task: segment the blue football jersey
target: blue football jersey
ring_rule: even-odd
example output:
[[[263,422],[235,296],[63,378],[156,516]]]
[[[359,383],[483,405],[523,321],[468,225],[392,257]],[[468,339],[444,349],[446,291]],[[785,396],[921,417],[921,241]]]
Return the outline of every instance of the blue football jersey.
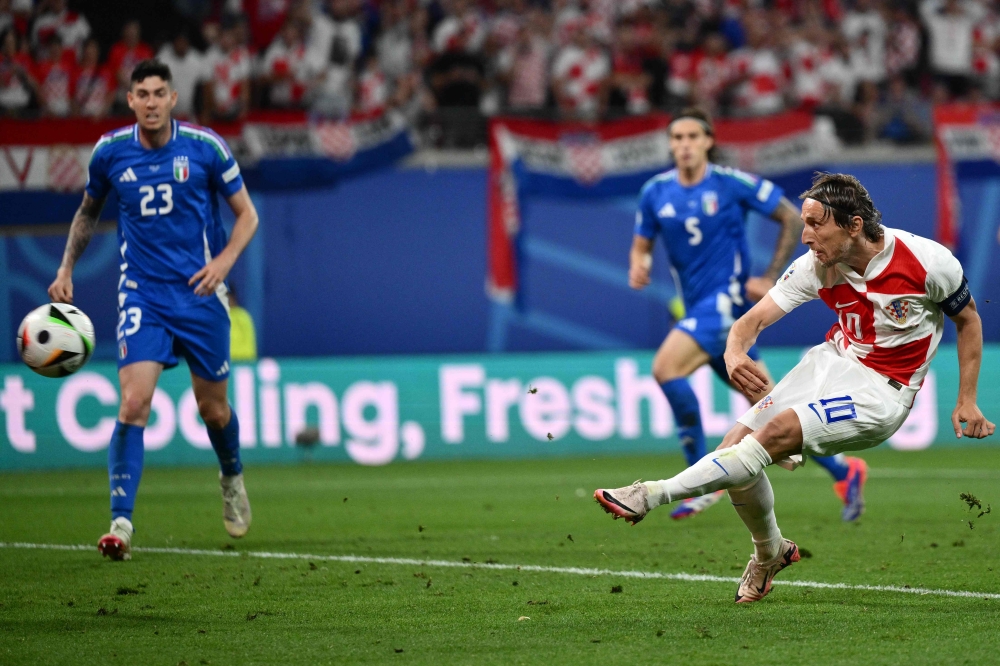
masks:
[[[769,216],[775,211],[784,191],[767,180],[732,168],[709,164],[703,181],[688,188],[678,183],[676,169],[657,175],[642,187],[636,219],[635,234],[653,240],[658,234],[662,237],[670,262],[677,274],[685,303],[689,309],[695,304],[719,292],[726,292],[734,296],[742,296],[744,284],[748,276],[749,254],[745,232],[746,215],[751,209]]]
[[[147,149],[140,144],[138,124],[106,133],[98,141],[92,154],[86,191],[94,199],[104,199],[113,187],[119,197],[118,237],[122,258],[122,281],[151,280],[187,285],[189,279],[223,249],[227,238],[220,218],[217,193],[229,198],[244,186],[239,167],[225,141],[208,128],[173,120],[170,142],[158,149]]]

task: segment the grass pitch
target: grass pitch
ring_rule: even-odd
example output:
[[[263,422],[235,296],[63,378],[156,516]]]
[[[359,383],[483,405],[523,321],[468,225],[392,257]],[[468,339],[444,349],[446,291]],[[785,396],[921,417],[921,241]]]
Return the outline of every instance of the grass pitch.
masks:
[[[217,664],[324,663],[674,663],[678,664],[821,663],[995,663],[1000,622],[1000,599],[778,585],[761,603],[734,605],[735,584],[483,568],[473,562],[739,577],[752,549],[743,524],[725,501],[692,520],[675,523],[660,509],[635,528],[611,520],[590,498],[593,488],[667,476],[682,468],[680,455],[515,462],[411,463],[379,468],[325,465],[247,468],[246,477],[254,512],[253,528],[243,541],[230,541],[221,524],[221,502],[213,469],[149,469],[144,474],[137,507],[135,546],[225,552],[223,557],[189,553],[137,552],[129,563],[101,561],[94,544],[108,524],[106,479],[101,470],[0,475],[0,542],[87,545],[85,552],[0,548],[0,663]],[[879,449],[864,454],[872,466],[867,512],[858,524],[844,524],[827,476],[813,464],[794,473],[770,469],[782,532],[813,554],[780,575],[778,579],[1000,593],[1000,446],[902,453]],[[460,566],[259,558],[249,552],[447,560]],[[958,497],[970,492],[994,510],[979,519]]]

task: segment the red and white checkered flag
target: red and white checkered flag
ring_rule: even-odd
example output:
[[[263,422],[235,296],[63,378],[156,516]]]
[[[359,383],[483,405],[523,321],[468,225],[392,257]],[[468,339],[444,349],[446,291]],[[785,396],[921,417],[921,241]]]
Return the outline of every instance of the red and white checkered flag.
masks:
[[[316,125],[315,129],[323,154],[337,161],[346,161],[352,158],[358,150],[351,125],[345,122],[321,122]]]

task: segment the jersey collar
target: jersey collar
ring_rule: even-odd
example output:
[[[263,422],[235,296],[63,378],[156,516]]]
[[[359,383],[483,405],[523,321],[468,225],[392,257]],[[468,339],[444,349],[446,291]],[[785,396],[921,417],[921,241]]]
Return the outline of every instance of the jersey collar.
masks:
[[[177,139],[179,127],[179,121],[173,118],[171,120],[172,125],[171,142]],[[139,124],[135,123],[132,130],[133,140],[141,146],[141,142],[139,136]]]

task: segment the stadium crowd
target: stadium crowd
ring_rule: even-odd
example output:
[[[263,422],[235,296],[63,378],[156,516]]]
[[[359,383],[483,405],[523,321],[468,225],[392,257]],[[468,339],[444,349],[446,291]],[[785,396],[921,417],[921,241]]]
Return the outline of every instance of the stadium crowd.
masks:
[[[252,109],[302,110],[325,117],[372,116],[396,107],[417,122],[440,113],[472,113],[480,118],[502,113],[586,119],[673,109],[695,102],[719,117],[762,117],[798,108],[831,116],[844,140],[855,143],[878,139],[915,143],[929,139],[931,106],[941,101],[1000,99],[1000,0],[453,0],[171,0],[189,19],[183,28],[158,34],[137,20],[96,15],[100,10],[75,10],[73,0],[0,0],[0,112],[8,116],[101,116],[127,112],[125,95],[132,66],[154,54],[171,67],[179,94],[178,114],[207,123],[240,120]],[[102,44],[91,32],[96,20],[122,24],[118,41]]]

